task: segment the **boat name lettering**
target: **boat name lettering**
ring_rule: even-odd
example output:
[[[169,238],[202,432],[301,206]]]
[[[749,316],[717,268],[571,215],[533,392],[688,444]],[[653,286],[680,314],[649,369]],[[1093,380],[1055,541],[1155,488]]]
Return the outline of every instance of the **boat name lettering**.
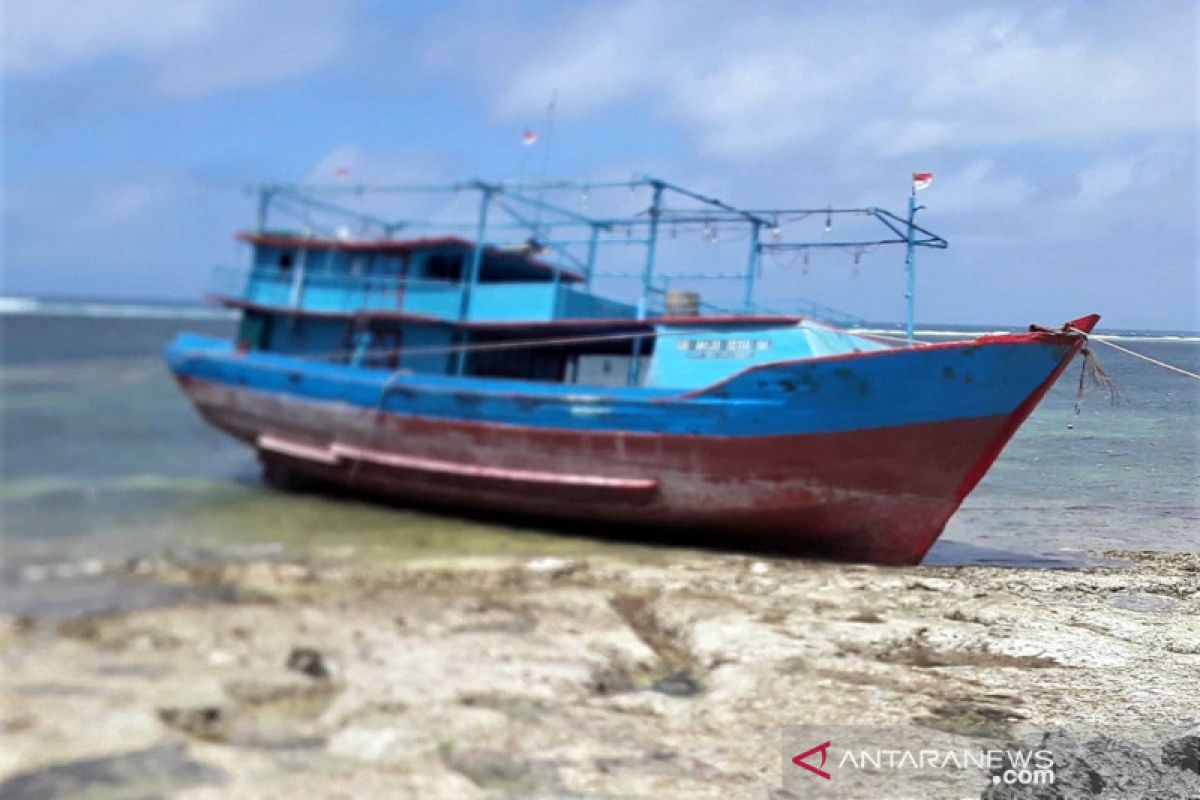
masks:
[[[677,349],[686,353],[688,358],[752,358],[756,352],[769,350],[773,344],[770,340],[762,339],[715,339],[682,339],[677,342]]]

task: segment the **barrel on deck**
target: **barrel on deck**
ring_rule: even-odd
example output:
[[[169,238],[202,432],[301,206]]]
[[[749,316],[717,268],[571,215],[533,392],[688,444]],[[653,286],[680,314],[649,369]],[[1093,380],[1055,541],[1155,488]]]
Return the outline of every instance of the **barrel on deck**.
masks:
[[[666,297],[666,314],[671,317],[690,316],[700,316],[700,294],[692,291],[668,291]]]

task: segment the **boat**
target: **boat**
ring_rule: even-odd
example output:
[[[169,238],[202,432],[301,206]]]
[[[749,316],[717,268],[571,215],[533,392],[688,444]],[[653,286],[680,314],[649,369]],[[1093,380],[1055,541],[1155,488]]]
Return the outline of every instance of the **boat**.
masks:
[[[249,266],[226,272],[212,298],[241,312],[232,341],[183,333],[166,350],[171,371],[203,419],[254,448],[268,483],[319,482],[420,504],[613,526],[662,529],[799,554],[891,565],[919,564],[953,515],[1082,346],[1100,317],[1093,314],[1058,325],[929,345],[913,340],[913,254],[917,247],[946,247],[944,240],[915,223],[915,191],[905,217],[876,208],[746,211],[653,177],[609,184],[504,184],[479,181],[411,190],[474,193],[480,198],[474,234],[408,235],[418,225],[348,210],[336,202],[395,187],[261,187],[259,225],[237,236],[250,250]],[[861,243],[904,245],[910,280],[907,336],[889,338],[829,323],[828,315],[764,309],[753,302],[754,283],[763,253],[866,246]],[[732,308],[708,304],[655,267],[655,252],[673,225],[712,231],[737,223],[751,233],[743,303]],[[649,209],[622,219],[584,213],[545,199],[545,192],[569,188],[587,194],[609,186],[650,191]],[[788,243],[778,236],[784,223],[814,216],[828,222],[840,213],[885,224],[885,239]],[[644,250],[644,263],[624,275],[642,285],[635,302],[597,292],[601,244],[632,241]],[[359,214],[360,233],[333,228],[271,228],[267,209],[305,200],[307,209]],[[506,209],[516,221],[496,222],[497,209]],[[672,193],[696,206],[667,205]],[[519,228],[525,240],[501,241]]]

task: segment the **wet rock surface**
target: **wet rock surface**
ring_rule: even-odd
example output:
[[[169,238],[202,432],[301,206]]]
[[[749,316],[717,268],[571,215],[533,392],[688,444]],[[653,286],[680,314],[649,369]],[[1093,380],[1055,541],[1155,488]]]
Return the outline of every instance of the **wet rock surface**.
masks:
[[[169,607],[141,607],[40,622],[11,613],[0,625],[0,797],[290,798],[297,796],[420,798],[700,798],[783,797],[779,731],[789,725],[910,725],[966,736],[1002,737],[1018,727],[1106,730],[1108,738],[1080,738],[1074,751],[1090,792],[1097,785],[1137,788],[1155,779],[1187,791],[1200,777],[1196,735],[1174,735],[1152,746],[1122,737],[1120,731],[1148,726],[1200,724],[1200,556],[1120,555],[1136,567],[1052,570],[950,567],[895,569],[686,553],[666,562],[466,559],[378,567],[334,561],[208,563],[201,570],[167,562],[136,565],[137,578],[176,588]],[[1067,797],[993,786],[985,797]]]
[[[47,570],[45,576],[29,567],[25,580],[13,574],[0,581],[0,614],[11,617],[34,616],[43,620],[68,620],[84,615],[123,613],[166,606],[209,601],[232,601],[236,599],[230,587],[211,584],[182,584],[159,581],[141,575],[125,573],[97,573],[79,568],[69,571],[61,568],[64,575]]]
[[[223,771],[191,758],[182,746],[166,745],[113,756],[66,762],[42,769],[18,774],[0,783],[0,796],[9,800],[52,800],[56,798],[83,797],[105,800],[165,798],[185,788],[199,784],[221,784],[225,778]]]
[[[1200,734],[1183,736],[1166,742],[1162,747],[1161,758],[1163,764],[1185,772],[1200,774]]]

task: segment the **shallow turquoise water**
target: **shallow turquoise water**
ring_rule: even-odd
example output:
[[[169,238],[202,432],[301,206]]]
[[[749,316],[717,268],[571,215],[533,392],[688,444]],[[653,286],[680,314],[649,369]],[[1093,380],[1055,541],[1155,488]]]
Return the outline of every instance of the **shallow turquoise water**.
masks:
[[[161,359],[162,347],[181,329],[225,336],[233,325],[229,320],[0,315],[0,522],[6,557],[18,559],[120,559],[153,552],[275,547],[385,559],[468,553],[528,555],[629,551],[633,544],[523,524],[498,523],[330,496],[280,494],[260,485],[252,453],[202,424],[174,386]],[[1200,392],[1197,383],[1096,345],[1104,364],[1121,389],[1122,404],[1114,409],[1098,391],[1086,393],[1081,415],[1073,414],[1078,364],[1072,366],[951,522],[931,561],[1034,561],[1108,549],[1200,550]],[[1124,341],[1124,345],[1193,370],[1200,369],[1200,342]],[[644,558],[670,557],[664,548],[637,547]]]

